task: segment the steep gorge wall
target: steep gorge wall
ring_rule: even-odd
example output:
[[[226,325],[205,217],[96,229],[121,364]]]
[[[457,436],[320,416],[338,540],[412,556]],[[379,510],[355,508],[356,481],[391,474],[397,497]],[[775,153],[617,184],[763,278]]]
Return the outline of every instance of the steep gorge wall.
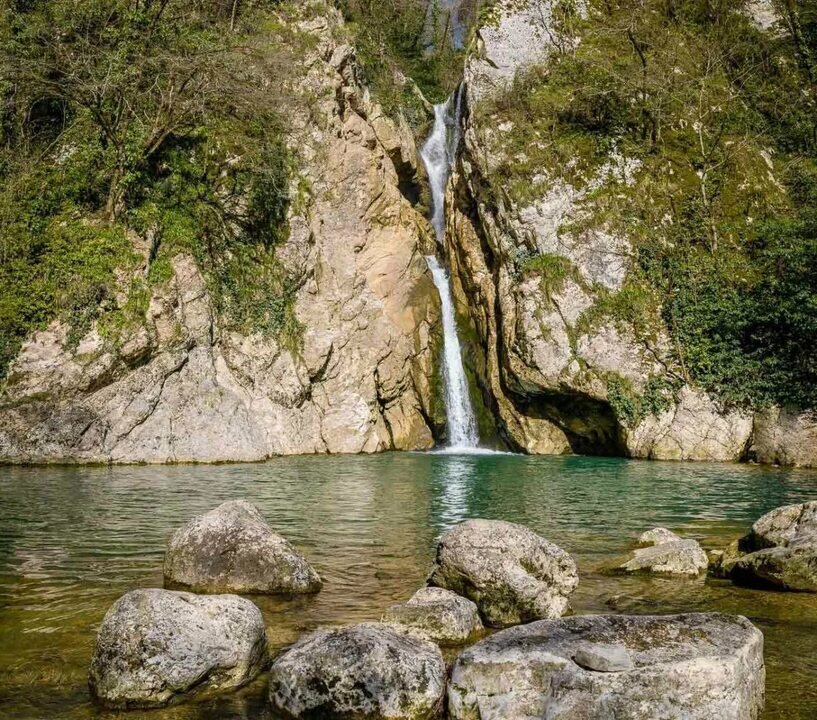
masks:
[[[651,308],[639,322],[648,329],[639,333],[597,310],[601,300],[621,292],[634,255],[628,239],[610,232],[602,225],[576,231],[568,226],[582,215],[583,192],[544,170],[536,177],[533,197],[522,201],[490,181],[508,147],[512,123],[476,112],[466,112],[463,149],[448,192],[448,250],[459,308],[469,318],[479,339],[477,366],[485,399],[496,415],[500,430],[510,446],[527,452],[613,454],[659,459],[731,461],[746,459],[801,465],[817,465],[817,426],[810,415],[793,410],[773,410],[754,415],[744,410],[726,410],[689,381],[662,397],[660,410],[623,421],[617,389],[625,387],[637,397],[652,392],[658,378],[681,376],[658,307]],[[517,72],[546,63],[554,35],[547,2],[502,0],[492,7],[492,18],[479,29],[465,68],[466,106],[472,110],[509,88]],[[615,182],[628,184],[632,168],[627,159],[612,154],[606,169]],[[526,268],[527,258],[562,258],[550,283],[544,271]]]
[[[315,40],[306,54],[300,91],[315,98],[307,113],[291,119],[291,142],[299,163],[299,186],[310,188],[289,219],[289,238],[277,257],[299,282],[294,312],[303,332],[296,348],[262,335],[243,335],[229,330],[217,315],[205,279],[191,256],[180,254],[172,259],[172,278],[154,288],[146,316],[130,335],[114,345],[95,327],[71,350],[67,341],[68,328],[57,323],[32,336],[13,363],[0,399],[0,462],[191,462],[260,460],[277,454],[374,452],[389,449],[419,449],[433,446],[432,396],[439,301],[423,257],[432,235],[429,225],[400,191],[417,167],[412,133],[387,118],[358,80],[353,52],[344,42],[339,12],[327,8],[307,16],[298,29]],[[140,272],[147,273],[149,247],[136,236],[133,243],[146,259]]]

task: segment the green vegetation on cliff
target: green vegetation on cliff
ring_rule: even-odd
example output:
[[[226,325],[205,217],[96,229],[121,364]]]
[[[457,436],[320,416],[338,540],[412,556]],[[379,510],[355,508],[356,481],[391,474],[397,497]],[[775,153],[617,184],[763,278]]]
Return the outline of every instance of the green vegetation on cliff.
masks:
[[[639,323],[644,298],[652,298],[670,332],[678,372],[728,403],[755,407],[777,402],[817,408],[817,1],[773,1],[779,21],[768,31],[754,25],[748,3],[723,0],[589,0],[584,14],[573,0],[541,2],[554,10],[553,51],[547,63],[520,73],[508,93],[476,111],[492,116],[489,127],[504,126],[496,136],[503,157],[491,181],[522,203],[542,194],[542,175],[571,183],[581,194],[582,212],[565,231],[601,228],[629,239],[634,249],[634,263],[626,283],[627,297],[604,299],[605,306],[633,327]],[[636,298],[640,304],[628,310],[625,298]]]
[[[293,163],[284,141],[285,98],[279,78],[294,65],[299,46],[278,19],[287,6],[258,0],[202,2],[195,0],[66,0],[15,0],[4,5],[0,41],[0,380],[24,337],[58,317],[71,324],[74,341],[99,317],[115,330],[131,309],[137,323],[151,284],[168,278],[170,257],[181,251],[193,253],[208,278],[216,302],[236,325],[277,332],[292,327],[290,281],[278,267],[273,250],[284,237]],[[122,276],[140,287],[122,287]]]
[[[387,112],[392,113],[402,110],[414,128],[423,128],[428,117],[420,99],[412,90],[411,83],[415,83],[428,101],[434,103],[443,102],[461,80],[464,51],[456,48],[454,19],[448,5],[440,0],[339,0],[353,37],[366,80]],[[465,0],[456,4],[461,18],[473,18],[476,12],[477,0]],[[457,34],[464,33],[464,29],[456,28]]]

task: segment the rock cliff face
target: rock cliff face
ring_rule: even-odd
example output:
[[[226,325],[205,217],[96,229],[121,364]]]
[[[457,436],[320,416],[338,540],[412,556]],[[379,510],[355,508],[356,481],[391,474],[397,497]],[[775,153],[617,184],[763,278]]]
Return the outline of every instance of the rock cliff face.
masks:
[[[523,201],[491,183],[493,173],[510,147],[511,124],[484,112],[490,100],[508,89],[516,73],[546,62],[554,39],[547,2],[502,0],[493,6],[491,19],[479,30],[465,67],[466,101],[462,152],[447,193],[447,241],[457,305],[468,318],[477,337],[475,367],[486,403],[494,412],[501,433],[512,447],[532,453],[568,453],[616,454],[655,459],[734,461],[748,457],[754,439],[757,460],[806,465],[817,463],[815,451],[804,450],[814,433],[814,420],[780,413],[754,418],[748,412],[724,410],[697,387],[679,381],[683,374],[672,358],[669,336],[656,306],[639,318],[641,332],[600,312],[601,302],[622,292],[633,255],[628,239],[608,232],[603,224],[581,223],[586,189],[577,189],[544,169],[533,180],[533,189]],[[603,177],[591,179],[589,189],[630,181],[637,162],[611,152]],[[650,412],[632,412],[624,421],[622,387],[637,398],[657,393],[658,401]],[[526,260],[543,257],[556,261],[556,277]],[[676,384],[672,393],[661,388],[660,378],[671,378]],[[796,423],[796,440],[780,423]]]
[[[192,257],[180,253],[172,261],[172,278],[154,289],[144,323],[115,347],[94,327],[73,351],[66,348],[67,328],[57,324],[32,336],[14,362],[0,400],[0,462],[161,462],[261,460],[275,454],[360,452],[429,447],[433,444],[430,411],[438,301],[421,249],[431,239],[427,223],[400,191],[416,170],[416,151],[411,133],[387,118],[358,81],[353,52],[342,40],[340,14],[327,8],[299,27],[315,40],[305,57],[301,91],[315,96],[308,115],[292,118],[292,145],[299,159],[301,185],[310,187],[305,200],[291,215],[289,238],[278,257],[299,281],[295,312],[303,331],[300,347],[285,347],[272,338],[229,331],[216,312],[204,278]]]

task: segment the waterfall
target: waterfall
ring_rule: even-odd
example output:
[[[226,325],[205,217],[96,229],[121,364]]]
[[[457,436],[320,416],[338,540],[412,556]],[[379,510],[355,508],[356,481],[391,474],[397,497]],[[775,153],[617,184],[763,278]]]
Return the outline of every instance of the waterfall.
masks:
[[[479,440],[475,418],[469,395],[467,380],[463,365],[449,277],[444,268],[434,255],[426,257],[436,287],[440,295],[444,338],[444,376],[449,444],[451,448],[465,450],[477,448]],[[445,102],[434,106],[435,121],[432,132],[421,149],[421,156],[427,171],[432,198],[432,208],[431,221],[442,253],[445,229],[444,203],[445,191],[455,157],[460,135],[460,117],[462,97],[462,85],[459,90]]]

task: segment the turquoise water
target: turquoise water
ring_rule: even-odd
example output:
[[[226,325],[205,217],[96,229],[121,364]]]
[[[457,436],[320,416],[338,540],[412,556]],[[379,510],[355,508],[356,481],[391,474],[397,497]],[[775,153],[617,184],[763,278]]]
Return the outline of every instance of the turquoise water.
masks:
[[[225,500],[243,497],[255,503],[275,528],[306,553],[327,581],[319,595],[295,600],[253,598],[264,612],[273,646],[282,647],[318,624],[376,620],[388,605],[406,598],[423,583],[431,565],[435,540],[446,528],[467,517],[501,518],[526,524],[568,550],[578,562],[582,582],[572,601],[576,612],[662,613],[689,610],[716,610],[746,614],[765,632],[768,675],[766,720],[817,718],[817,596],[737,589],[724,581],[691,581],[611,575],[606,569],[627,550],[640,532],[660,523],[702,541],[706,547],[716,547],[745,532],[755,518],[776,506],[817,498],[817,473],[750,466],[658,463],[592,458],[537,458],[502,455],[469,457],[397,453],[373,456],[287,458],[256,465],[83,468],[0,468],[0,714],[4,718],[49,718],[161,720],[272,719],[263,701],[264,678],[234,695],[149,712],[107,713],[92,706],[86,690],[86,673],[96,629],[109,605],[123,592],[141,586],[160,586],[164,540],[179,524]]]

